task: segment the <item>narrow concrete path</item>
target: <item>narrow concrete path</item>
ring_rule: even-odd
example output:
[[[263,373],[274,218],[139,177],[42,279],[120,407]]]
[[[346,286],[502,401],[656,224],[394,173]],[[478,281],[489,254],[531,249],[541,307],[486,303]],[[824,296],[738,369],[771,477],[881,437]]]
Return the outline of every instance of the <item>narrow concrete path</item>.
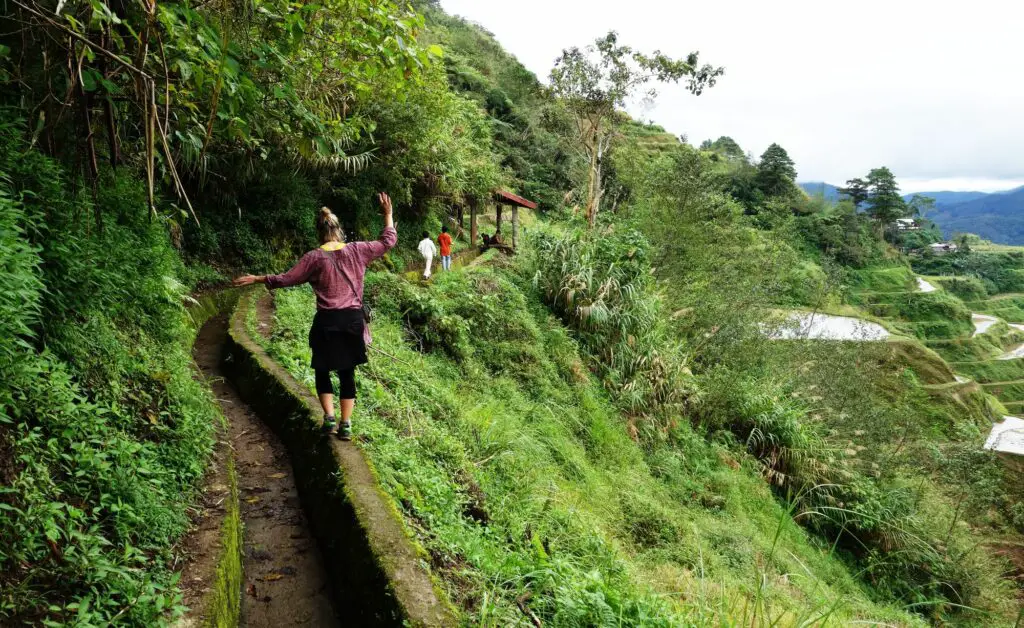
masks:
[[[195,344],[194,357],[222,408],[229,425],[227,438],[234,449],[244,528],[242,614],[241,625],[257,627],[306,626],[340,626],[330,602],[330,591],[327,575],[301,506],[286,450],[270,429],[266,427],[226,381],[221,370],[222,350],[227,331],[227,318],[219,315],[203,327]]]

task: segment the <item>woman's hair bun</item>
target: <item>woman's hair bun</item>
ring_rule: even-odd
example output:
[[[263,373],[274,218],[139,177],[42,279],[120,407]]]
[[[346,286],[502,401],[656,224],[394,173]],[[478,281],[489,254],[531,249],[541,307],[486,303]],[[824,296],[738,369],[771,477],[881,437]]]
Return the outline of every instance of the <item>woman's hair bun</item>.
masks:
[[[343,242],[344,236],[337,216],[333,213],[329,207],[323,206],[316,221],[317,230],[322,242],[336,241]]]

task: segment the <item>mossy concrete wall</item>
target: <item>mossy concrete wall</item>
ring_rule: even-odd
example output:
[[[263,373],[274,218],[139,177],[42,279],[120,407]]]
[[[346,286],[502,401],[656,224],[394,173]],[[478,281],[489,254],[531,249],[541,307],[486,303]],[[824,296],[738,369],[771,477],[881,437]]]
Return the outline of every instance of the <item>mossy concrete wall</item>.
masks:
[[[381,489],[369,462],[355,443],[343,443],[318,432],[321,412],[316,398],[264,352],[249,336],[244,323],[253,293],[243,294],[230,320],[225,352],[225,372],[245,401],[259,414],[287,447],[303,505],[331,578],[335,602],[342,616],[355,626],[449,626],[457,624],[454,613],[425,566],[427,557],[405,534],[400,516]]]

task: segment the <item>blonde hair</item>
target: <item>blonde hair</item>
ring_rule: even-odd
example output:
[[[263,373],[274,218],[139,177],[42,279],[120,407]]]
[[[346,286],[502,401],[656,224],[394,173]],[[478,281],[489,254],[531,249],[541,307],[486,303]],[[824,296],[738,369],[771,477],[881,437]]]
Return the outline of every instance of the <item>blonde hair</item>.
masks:
[[[316,223],[318,234],[322,244],[333,241],[344,242],[344,233],[337,217],[327,206],[321,208]]]

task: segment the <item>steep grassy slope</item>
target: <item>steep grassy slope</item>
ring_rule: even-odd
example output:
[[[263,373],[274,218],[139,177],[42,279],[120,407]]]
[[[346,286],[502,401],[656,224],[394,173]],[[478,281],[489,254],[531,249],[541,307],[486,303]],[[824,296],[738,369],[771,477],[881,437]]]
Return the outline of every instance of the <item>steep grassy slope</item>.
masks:
[[[371,364],[361,370],[355,432],[414,534],[430,553],[432,565],[468,623],[499,626],[524,623],[534,616],[546,625],[685,625],[819,622],[841,624],[860,619],[913,625],[918,619],[871,601],[869,593],[831,551],[831,545],[805,533],[760,477],[757,464],[739,448],[698,437],[685,422],[675,426],[662,442],[640,447],[630,436],[630,424],[610,403],[574,342],[516,273],[497,268],[480,267],[438,276],[427,289],[386,274],[370,274],[367,286],[379,312]],[[311,293],[298,290],[277,294],[279,330],[271,340],[270,351],[297,376],[312,385],[305,336],[314,309]]]

